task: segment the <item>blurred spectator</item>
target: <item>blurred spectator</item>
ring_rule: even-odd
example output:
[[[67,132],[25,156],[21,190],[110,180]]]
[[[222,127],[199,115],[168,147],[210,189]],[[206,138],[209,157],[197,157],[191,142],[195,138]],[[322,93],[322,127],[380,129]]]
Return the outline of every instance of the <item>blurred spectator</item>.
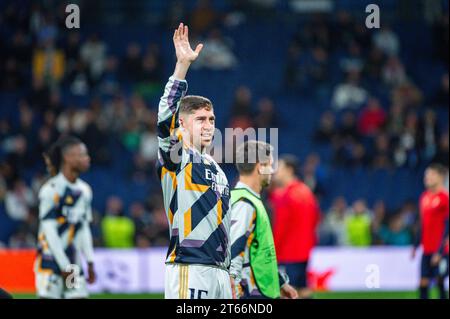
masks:
[[[47,109],[50,102],[50,92],[49,87],[45,85],[44,79],[40,77],[32,79],[32,86],[31,91],[28,97],[28,100],[31,106],[36,110],[42,113]]]
[[[36,240],[34,235],[29,232],[27,228],[22,226],[22,227],[11,236],[9,240],[8,247],[12,249],[34,249],[36,246]]]
[[[255,126],[258,128],[272,128],[278,126],[277,114],[274,107],[273,101],[269,98],[265,97],[266,98],[262,98],[258,101],[257,108],[258,106],[258,111],[255,117]]]
[[[198,0],[198,1],[192,13],[191,12],[189,27],[194,33],[201,34],[208,30],[210,30],[214,25],[220,21],[219,13],[215,11],[209,0]]]
[[[61,95],[58,90],[54,90],[50,92],[49,100],[47,106],[43,112],[40,112],[46,114],[44,113],[50,112],[55,115],[59,115],[60,113],[65,107],[61,98]]]
[[[368,99],[366,107],[363,109],[359,118],[358,125],[359,132],[364,136],[372,136],[379,132],[385,123],[386,119],[386,115],[380,104],[378,100],[374,98]]]
[[[384,225],[380,228],[380,233],[379,235],[382,243],[386,245],[403,246],[408,246],[412,244],[412,238],[410,233],[405,226],[403,222],[402,216],[399,214],[395,214],[389,218],[388,226]]]
[[[69,32],[65,40],[64,49],[64,53],[66,58],[67,70],[68,73],[72,72],[76,64],[80,57],[81,37],[79,32]]]
[[[168,29],[172,30],[178,28],[180,21],[183,21],[185,18],[186,11],[183,0],[173,0],[175,1],[171,1],[167,13],[166,21]]]
[[[331,207],[327,213],[323,223],[322,224],[322,231],[323,237],[327,238],[330,245],[344,246],[348,243],[346,223],[346,219],[348,211],[347,203],[344,197],[338,197],[334,199]]]
[[[141,47],[138,43],[132,42],[128,44],[126,51],[126,55],[122,61],[121,70],[121,75],[122,79],[135,82],[138,81],[141,73],[142,65]]]
[[[382,71],[382,75],[384,83],[389,86],[395,86],[403,84],[407,81],[407,76],[404,67],[399,58],[395,56],[390,56],[383,67]]]
[[[3,141],[3,142],[0,146],[7,155],[6,158],[8,162],[11,166],[14,172],[18,173],[23,171],[26,167],[30,167],[32,165],[33,159],[28,157],[28,153],[29,147],[27,144],[27,140],[22,134],[11,136]]]
[[[362,51],[363,52],[367,52],[370,50],[373,43],[372,39],[372,35],[369,30],[366,26],[365,23],[360,22],[356,22],[358,23],[355,23],[353,39],[358,44]]]
[[[134,246],[135,226],[132,220],[128,217],[124,216],[123,203],[121,199],[115,196],[112,196],[107,199],[105,216],[101,223],[103,237],[103,241],[106,247],[111,248],[130,248]]]
[[[41,187],[46,181],[48,178],[46,175],[40,172],[39,172],[34,175],[32,180],[31,183],[31,189],[37,200],[39,192],[39,191]]]
[[[327,176],[326,169],[321,164],[321,160],[319,154],[313,153],[307,156],[302,170],[304,183],[312,190],[315,195],[319,197],[324,194],[324,185],[326,181],[326,174]]]
[[[100,92],[107,95],[111,96],[112,95],[119,90],[120,84],[118,71],[118,67],[119,63],[117,57],[113,56],[109,56],[105,62],[105,69],[99,83]]]
[[[336,14],[336,21],[332,28],[332,32],[333,48],[340,48],[347,47],[353,39],[354,35],[354,30],[355,24],[354,19],[349,12],[343,10],[339,10]]]
[[[22,30],[18,30],[13,34],[11,44],[7,53],[8,53],[9,57],[13,57],[16,59],[18,66],[19,71],[25,71],[26,68],[28,68],[31,60],[31,43],[30,39],[27,34],[25,34]]]
[[[102,235],[102,229],[101,225],[102,217],[98,211],[94,209],[92,213],[93,217],[92,221],[90,225],[91,231],[92,234],[94,247],[104,247],[104,245]]]
[[[192,65],[193,68],[206,68],[214,70],[225,70],[233,68],[236,64],[237,60],[231,49],[231,45],[230,42],[223,38],[221,31],[218,29],[213,29],[208,33],[208,37],[203,41],[204,47],[201,54],[197,59],[195,64]]]
[[[336,138],[338,133],[336,128],[335,125],[335,116],[332,111],[327,111],[322,114],[320,120],[319,125],[314,135],[314,140],[319,143],[326,144],[324,143],[329,143],[334,139]]]
[[[386,207],[384,201],[380,200],[375,203],[375,204],[373,208],[373,217],[371,225],[372,239],[372,244],[374,245],[378,245],[383,244],[382,240],[380,237],[380,232],[384,224],[383,224],[385,220],[387,214],[386,211]]]
[[[435,162],[440,163],[446,166],[450,165],[449,164],[449,137],[448,130],[440,136],[438,149],[433,159],[432,158],[432,162]]]
[[[14,182],[18,179],[19,179],[19,175],[18,172],[9,161],[2,161],[4,162],[0,162],[0,173],[4,182],[5,186],[5,191],[9,188],[13,186]],[[6,191],[4,195],[6,196]]]
[[[140,143],[139,150],[141,155],[145,161],[150,162],[154,162],[157,158],[158,144],[157,135],[154,123],[150,123],[146,128],[142,134],[140,139]]]
[[[136,88],[136,93],[140,95],[146,99],[152,99],[158,97],[160,93],[163,89],[163,77],[162,62],[161,58],[159,54],[159,47],[156,45],[150,44],[147,53],[143,56],[142,63],[142,68],[140,72],[138,85]]]
[[[432,32],[431,32],[433,40],[434,50],[435,56],[443,62],[448,66],[449,62],[448,58],[449,54],[449,16],[448,12],[443,12],[440,18],[436,19],[432,27]]]
[[[375,148],[373,153],[371,157],[372,159],[372,167],[379,169],[388,169],[392,167],[393,161],[392,156],[390,139],[387,134],[380,134],[375,137]]]
[[[288,48],[287,52],[286,63],[284,69],[284,86],[289,89],[294,89],[298,87],[301,83],[300,77],[298,73],[299,73],[299,67],[298,65],[302,54],[302,50],[300,46],[292,42]]]
[[[231,110],[232,118],[231,118],[229,126],[233,128],[241,128],[245,130],[247,128],[253,126],[253,122],[252,101],[252,94],[249,88],[245,86],[241,86],[236,89],[234,101]]]
[[[449,74],[447,73],[443,75],[442,76],[441,81],[439,89],[433,97],[430,102],[432,106],[436,106],[444,108],[447,108],[450,102],[449,101]]]
[[[11,127],[9,122],[5,119],[0,119],[0,141],[2,141],[9,137],[10,137],[11,131]]]
[[[423,95],[422,91],[418,88],[411,82],[406,82],[396,86],[392,91],[392,99],[393,103],[400,103],[406,107],[404,108],[412,108],[421,105],[423,99]]]
[[[418,225],[417,221],[418,221],[419,214],[417,204],[416,206],[416,201],[412,200],[407,200],[402,206],[399,213],[401,216],[403,220],[403,224],[408,228],[412,235]]]
[[[360,77],[360,73],[351,70],[348,74],[345,82],[337,85],[334,89],[332,100],[332,105],[334,109],[339,110],[350,108],[358,108],[361,104],[365,102],[368,96],[368,92],[363,88],[359,85]]]
[[[152,219],[150,215],[146,210],[143,204],[139,202],[133,202],[130,206],[130,215],[134,223],[135,233],[135,245],[140,248],[149,247],[151,246],[150,239],[148,235],[148,229],[152,223]]]
[[[124,146],[130,151],[134,153],[138,150],[140,143],[140,134],[139,127],[137,119],[133,117],[128,120],[125,124],[124,130],[121,132],[122,136],[121,140]]]
[[[53,85],[58,84],[64,75],[65,69],[65,57],[63,51],[55,47],[53,40],[49,38],[39,47],[34,51],[33,60],[33,77],[43,80],[47,85]]]
[[[72,71],[68,73],[66,78],[66,82],[69,87],[71,93],[76,96],[85,96],[90,93],[90,90],[93,84],[92,78],[86,63],[79,59],[76,63]]]
[[[57,128],[60,133],[71,133],[75,134],[80,135],[84,132],[88,124],[88,116],[89,112],[84,109],[79,110],[72,107],[69,107],[57,117],[56,124]]]
[[[415,167],[419,164],[418,141],[419,135],[420,133],[419,128],[418,117],[415,112],[409,112],[405,120],[405,125],[403,130],[398,138],[397,146],[394,152],[394,159],[397,166]]]
[[[130,111],[127,107],[127,102],[125,98],[121,93],[116,93],[113,97],[101,110],[99,118],[102,127],[107,127],[109,132],[113,134],[118,134],[123,131],[130,116]]]
[[[388,133],[392,136],[396,136],[400,135],[401,131],[403,130],[404,124],[404,106],[400,103],[394,103],[390,108],[387,121],[386,128]]]
[[[155,202],[153,206],[153,213],[152,211],[153,219],[153,223],[149,233],[151,240],[153,246],[169,246],[169,239],[168,235],[169,231],[169,227],[167,218],[162,201],[159,196],[158,198]]]
[[[361,50],[360,46],[354,41],[352,41],[349,46],[346,55],[341,59],[340,64],[341,67],[343,71],[347,73],[350,72],[356,72],[358,73],[362,71],[364,65],[364,61]]]
[[[385,65],[385,57],[383,51],[376,47],[374,47],[369,51],[364,68],[364,72],[368,77],[377,81],[381,79],[383,66]]]
[[[308,74],[310,79],[313,85],[318,85],[318,86],[322,85],[326,83],[329,77],[329,57],[327,52],[322,46],[316,46],[311,51],[311,60],[308,67]]]
[[[36,32],[37,40],[39,44],[44,44],[44,46],[49,43],[53,43],[56,39],[58,34],[58,31],[55,19],[51,13],[45,12],[45,14],[41,15],[39,23],[37,26]]]
[[[338,133],[341,139],[346,139],[350,138],[357,139],[359,138],[359,133],[357,127],[357,122],[356,117],[354,113],[350,111],[346,111],[342,116],[341,125],[339,126]]]
[[[30,211],[30,207],[34,205],[36,200],[32,191],[26,184],[23,180],[16,180],[13,185],[12,189],[7,191],[5,197],[5,206],[7,214],[14,220],[21,221],[27,221]]]
[[[2,73],[2,78],[0,84],[0,89],[6,91],[13,91],[17,90],[24,85],[25,81],[24,82],[24,77],[16,59],[11,57],[7,59],[4,63],[4,69]]]
[[[359,199],[353,203],[352,208],[349,213],[346,219],[346,226],[348,241],[351,246],[361,247],[365,247],[370,245],[372,240],[371,233],[371,214],[366,205],[364,200]]]
[[[419,147],[423,150],[422,153],[423,160],[427,161],[431,160],[434,156],[437,150],[437,146],[440,133],[436,117],[436,113],[429,109],[425,111],[423,118],[423,123],[421,123],[420,134],[420,143]]]
[[[95,164],[104,165],[109,164],[111,160],[110,137],[107,125],[100,120],[101,108],[101,101],[97,99],[91,100],[90,110],[86,114],[86,125],[82,133],[82,139],[86,145],[90,153],[92,163]]]
[[[348,167],[366,165],[368,161],[368,156],[367,151],[362,143],[360,141],[359,143],[360,137],[357,129],[356,118],[353,112],[348,111],[343,114],[342,119],[342,123],[338,131],[339,137],[332,145],[334,150],[334,163],[338,165],[343,165]]]
[[[106,47],[105,42],[101,41],[98,34],[92,34],[82,45],[80,49],[80,55],[83,61],[87,66],[89,70],[91,79],[95,82],[99,80],[102,75],[105,66],[106,54]]]
[[[44,22],[44,16],[42,11],[41,4],[37,3],[33,3],[30,9],[30,20],[29,24],[30,30],[35,35],[42,26]]]
[[[373,42],[375,46],[381,50],[388,56],[395,56],[399,54],[400,48],[400,43],[398,37],[387,24],[383,24],[382,28],[374,34],[373,38]]]
[[[2,174],[0,169],[0,202],[3,202],[6,195],[7,190],[7,186],[6,181]]]

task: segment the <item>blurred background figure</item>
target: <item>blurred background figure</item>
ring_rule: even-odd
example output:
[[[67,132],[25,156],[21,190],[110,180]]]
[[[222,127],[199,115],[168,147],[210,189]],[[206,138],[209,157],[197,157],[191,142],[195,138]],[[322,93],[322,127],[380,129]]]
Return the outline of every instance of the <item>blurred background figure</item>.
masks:
[[[364,200],[359,199],[353,203],[352,207],[346,219],[346,228],[348,240],[350,246],[361,247],[366,247],[370,245],[372,241],[371,228],[371,213],[368,209]]]
[[[317,243],[318,227],[320,219],[320,208],[311,190],[298,177],[299,164],[297,158],[292,155],[286,155],[279,158],[278,167],[274,177],[274,181],[277,186],[270,195],[270,200],[273,210],[273,230],[278,262],[284,268],[290,279],[291,285],[298,289],[299,298],[312,298],[312,292],[308,285],[307,278],[308,263],[310,256],[312,250]]]
[[[323,245],[328,245],[343,246],[348,244],[347,232],[346,227],[346,220],[348,212],[348,208],[346,200],[342,197],[339,197],[334,200],[332,205],[330,209],[326,214],[325,219],[321,225],[321,236]]]
[[[231,50],[231,46],[230,41],[226,41],[223,37],[219,29],[212,29],[208,34],[207,38],[201,41],[204,45],[204,49],[195,64],[193,64],[193,69],[204,68],[215,70],[225,70],[233,68],[237,62],[236,58]]]
[[[421,270],[419,288],[420,299],[429,299],[429,290],[432,280],[436,280],[439,291],[439,295],[440,299],[448,299],[444,284],[445,278],[448,274],[448,260],[447,264],[441,265],[441,261],[444,254],[448,255],[449,217],[449,195],[444,186],[445,180],[448,173],[448,169],[442,165],[433,163],[426,169],[423,181],[426,189],[420,197],[420,230],[417,234],[412,253],[412,257],[416,255],[416,250],[420,245],[423,250],[421,262]]]
[[[102,221],[102,225],[103,241],[106,247],[111,248],[130,248],[134,246],[135,226],[131,218],[124,216],[123,207],[123,202],[117,196],[112,196],[107,199],[105,216]]]

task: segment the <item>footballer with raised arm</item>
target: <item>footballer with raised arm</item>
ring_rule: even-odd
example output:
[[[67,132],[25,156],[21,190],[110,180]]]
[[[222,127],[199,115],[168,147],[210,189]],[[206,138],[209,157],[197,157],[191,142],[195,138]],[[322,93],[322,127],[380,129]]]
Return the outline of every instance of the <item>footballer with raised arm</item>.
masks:
[[[37,297],[48,299],[80,299],[89,297],[81,261],[82,254],[88,264],[87,282],[92,284],[95,280],[95,275],[93,261],[93,245],[92,236],[89,224],[92,220],[91,204],[92,200],[92,191],[90,186],[79,178],[80,174],[88,170],[90,161],[86,146],[78,138],[70,136],[62,136],[54,143],[44,155],[48,171],[52,176],[41,188],[39,192],[39,225],[37,257],[35,263]]]
[[[211,145],[215,128],[215,119],[212,102],[208,99],[200,96],[186,96],[187,84],[185,77],[190,66],[197,58],[202,48],[202,43],[193,50],[189,44],[188,27],[181,23],[172,36],[177,60],[174,73],[169,79],[165,87],[164,93],[160,100],[158,112],[158,141],[159,145],[158,164],[158,172],[161,182],[164,204],[169,224],[170,241],[166,260],[165,283],[165,299],[227,299],[232,298],[231,280],[229,275],[230,255],[229,237],[230,223],[229,205],[230,191],[226,175],[212,157],[205,152],[207,147]]]

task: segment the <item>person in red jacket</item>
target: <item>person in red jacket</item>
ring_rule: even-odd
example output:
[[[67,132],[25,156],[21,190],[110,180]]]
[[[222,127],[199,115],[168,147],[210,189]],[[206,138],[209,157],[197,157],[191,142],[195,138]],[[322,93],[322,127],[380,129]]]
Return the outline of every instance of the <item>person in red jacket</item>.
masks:
[[[316,243],[316,232],[320,216],[320,209],[315,197],[311,190],[297,177],[298,167],[298,161],[293,155],[286,155],[279,158],[278,167],[273,179],[278,186],[269,196],[273,211],[273,231],[277,257],[280,267],[284,268],[290,279],[291,285],[298,289],[300,298],[312,298],[312,290],[308,288],[307,281],[307,267],[311,251]]]
[[[445,273],[440,273],[439,268],[441,261],[445,262],[445,248],[448,236],[449,199],[449,195],[443,184],[447,173],[447,168],[440,164],[432,164],[426,169],[424,177],[425,190],[420,197],[420,231],[413,248],[412,257],[415,257],[417,248],[420,244],[423,249],[423,253],[421,263],[421,274],[419,290],[421,299],[428,299],[431,280],[436,279],[441,299],[447,299],[444,284]]]
[[[370,98],[366,106],[363,110],[359,118],[358,123],[358,128],[361,134],[365,136],[372,136],[377,133],[382,126],[383,126],[386,121],[386,115],[378,100],[374,98]]]

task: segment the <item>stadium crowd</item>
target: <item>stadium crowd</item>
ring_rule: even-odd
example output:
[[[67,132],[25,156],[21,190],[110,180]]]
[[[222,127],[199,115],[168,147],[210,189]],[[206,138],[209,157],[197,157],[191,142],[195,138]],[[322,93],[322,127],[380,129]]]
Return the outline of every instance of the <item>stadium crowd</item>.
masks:
[[[76,31],[62,32],[64,20],[37,5],[27,11],[13,4],[0,12],[0,26],[8,31],[0,33],[0,92],[4,95],[26,87],[26,92],[17,103],[13,117],[0,112],[0,204],[15,228],[8,240],[0,245],[14,248],[35,247],[38,219],[36,194],[46,175],[41,153],[61,134],[75,134],[87,144],[92,160],[93,170],[115,168],[123,160],[115,150],[128,154],[124,168],[115,177],[116,183],[149,181],[156,186],[152,194],[126,205],[119,195],[111,193],[106,202],[95,207],[92,227],[95,245],[118,248],[160,246],[168,245],[168,227],[154,167],[157,156],[157,102],[165,81],[163,67],[168,57],[162,56],[159,44],[151,41],[144,46],[135,42],[129,42],[123,56],[110,54],[107,42],[96,32],[85,36]],[[323,110],[313,136],[313,145],[329,147],[332,151],[328,159],[313,151],[302,160],[301,173],[303,179],[319,198],[323,197],[328,165],[336,167],[365,167],[388,170],[403,167],[414,171],[431,161],[448,165],[449,129],[441,125],[439,111],[448,108],[449,98],[448,53],[448,13],[437,19],[432,27],[434,54],[430,59],[441,60],[446,69],[432,95],[424,94],[422,88],[415,84],[402,58],[403,47],[395,30],[387,25],[378,31],[371,32],[346,12],[341,12],[334,20],[321,16],[313,18],[295,33],[286,52],[284,83],[288,94],[309,95],[318,100],[326,98],[327,109]],[[330,207],[324,207],[319,232],[321,244],[361,246],[376,245],[411,245],[416,230],[418,213],[417,202],[413,198],[394,211],[388,209],[382,198],[370,207],[363,197],[350,203],[344,194],[334,199]],[[225,22],[240,17],[235,15],[220,16],[206,1],[200,1],[200,5],[190,15],[195,41],[204,40],[205,51],[196,67],[214,70],[234,69],[239,61],[233,50],[233,41],[223,36],[217,20]],[[229,127],[283,127],[276,100],[264,96],[254,103],[252,88],[243,83],[236,89],[234,101],[230,108]],[[180,3],[176,1],[166,22],[169,26],[186,15],[179,10]],[[332,68],[338,68],[342,79],[329,80]],[[330,55],[339,55],[339,65],[332,65]],[[67,92],[71,99],[63,98]]]

